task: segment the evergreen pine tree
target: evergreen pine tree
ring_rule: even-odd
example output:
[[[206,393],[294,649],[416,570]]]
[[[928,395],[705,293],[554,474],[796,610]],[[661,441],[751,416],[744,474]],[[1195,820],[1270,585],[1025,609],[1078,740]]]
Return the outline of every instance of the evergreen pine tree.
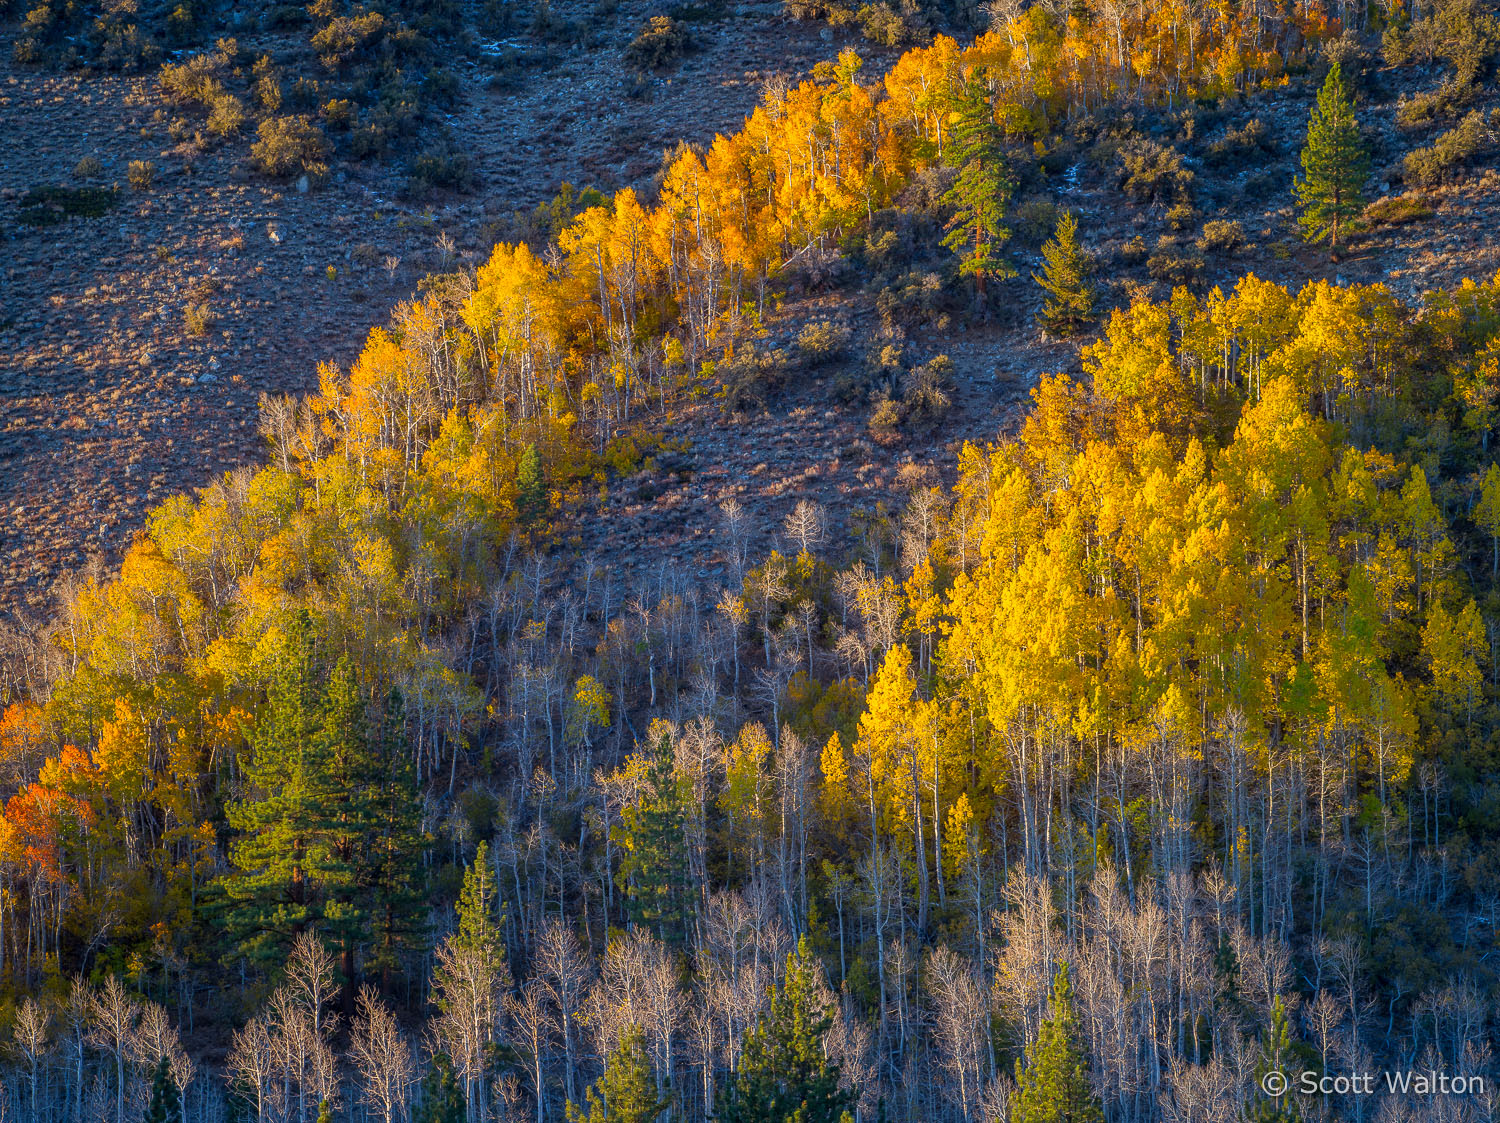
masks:
[[[664,736],[641,750],[644,755],[644,790],[636,801],[623,809],[618,835],[623,851],[619,876],[620,886],[627,892],[631,920],[653,928],[662,939],[675,943],[683,938],[688,914],[687,889],[690,880],[685,837],[686,808],[674,767],[671,739]]]
[[[1007,279],[1016,273],[1000,254],[1000,249],[1011,233],[1004,224],[1005,210],[1015,186],[1003,149],[1003,139],[995,120],[986,85],[977,75],[967,82],[958,99],[958,116],[946,155],[948,162],[960,168],[959,175],[942,200],[955,209],[942,244],[960,256],[960,273],[974,277],[976,298],[984,300],[986,278]]]
[[[1287,1015],[1282,1000],[1278,995],[1274,1002],[1269,1023],[1262,1040],[1261,1055],[1254,1072],[1253,1085],[1259,1091],[1247,1114],[1247,1118],[1253,1123],[1299,1123],[1301,1116],[1297,1103],[1288,1093],[1276,1096],[1267,1095],[1265,1077],[1273,1072],[1282,1074],[1289,1082],[1295,1077],[1294,1066],[1295,1060]]]
[[[412,1114],[413,1123],[466,1123],[466,1106],[453,1065],[447,1054],[440,1052],[433,1056],[431,1066],[422,1081],[420,1103]]]
[[[380,713],[369,782],[375,792],[375,831],[368,841],[367,854],[361,876],[370,907],[372,940],[364,963],[367,973],[380,972],[382,989],[390,991],[392,973],[399,965],[400,952],[421,946],[425,932],[425,901],[422,867],[422,835],[420,794],[411,753],[404,739],[404,705],[401,693],[393,687],[387,694]]]
[[[587,1111],[570,1102],[565,1106],[568,1123],[651,1123],[671,1105],[671,1097],[658,1097],[641,1029],[632,1025],[621,1036],[616,1048],[608,1057],[604,1075],[586,1090]]]
[[[495,1027],[498,1022],[500,991],[505,971],[504,947],[496,904],[496,889],[487,843],[480,843],[473,861],[465,872],[457,906],[458,927],[437,949],[432,983],[436,1002],[442,1013],[460,1027],[455,1036],[465,1044],[452,1055],[462,1078],[465,1098],[476,1104],[488,1103],[487,1087]]]
[[[1331,253],[1337,254],[1339,231],[1362,211],[1364,199],[1362,193],[1369,176],[1370,157],[1355,117],[1352,91],[1337,61],[1329,72],[1310,115],[1307,139],[1300,157],[1303,174],[1294,187],[1302,212],[1300,220],[1306,241],[1316,242],[1329,238]]]
[[[1073,1006],[1068,964],[1062,963],[1055,977],[1050,1014],[1043,1022],[1037,1038],[1026,1050],[1024,1067],[1018,1063],[1016,1078],[1018,1087],[1012,1123],[1103,1123],[1102,1106],[1089,1081],[1086,1057],[1079,1039],[1079,1029]]]
[[[849,1118],[848,1108],[856,1097],[839,1086],[840,1067],[824,1055],[824,1038],[832,1024],[832,1016],[819,997],[817,968],[803,936],[795,953],[788,957],[786,977],[781,987],[773,990],[769,1010],[745,1036],[739,1067],[726,1089],[719,1115],[720,1123],[838,1123]]]
[[[327,755],[330,740],[323,734],[325,669],[311,616],[304,610],[293,619],[275,665],[267,699],[250,738],[250,754],[240,759],[243,797],[226,805],[227,821],[241,834],[230,848],[235,871],[218,882],[224,898],[221,914],[240,952],[270,969],[280,965],[296,933],[322,918],[324,897],[340,883],[348,883],[348,868],[330,851],[326,811],[341,799]]]
[[[477,848],[474,860],[465,872],[457,904],[458,932],[454,938],[456,947],[477,957],[475,961],[489,974],[498,976],[503,964],[504,954],[501,931],[495,914],[496,887],[486,842],[481,842]]]
[[[242,767],[242,798],[227,805],[226,818],[241,833],[230,849],[235,869],[219,881],[221,915],[240,952],[274,971],[297,932],[316,922],[338,948],[347,998],[352,998],[359,945],[375,936],[367,966],[387,972],[401,949],[415,944],[421,931],[420,838],[416,785],[402,740],[399,695],[391,695],[374,732],[368,693],[347,657],[326,669],[310,616],[304,611],[292,623]]]
[[[154,1073],[148,1109],[143,1118],[145,1123],[184,1123],[179,1090],[171,1073],[168,1058],[164,1056],[159,1060]]]
[[[1059,335],[1071,334],[1083,328],[1092,316],[1094,305],[1094,290],[1087,278],[1088,260],[1079,247],[1076,236],[1077,220],[1070,212],[1065,212],[1058,222],[1054,238],[1043,245],[1042,252],[1045,263],[1042,274],[1033,273],[1033,279],[1047,294],[1038,319],[1046,330]]]
[[[540,458],[535,444],[529,444],[521,456],[517,468],[517,495],[516,504],[518,521],[524,527],[532,527],[542,519],[547,510],[547,489]]]
[[[353,998],[355,945],[367,930],[370,919],[366,896],[359,891],[367,832],[379,810],[377,791],[372,785],[366,709],[352,663],[346,657],[339,660],[328,677],[323,692],[317,758],[328,771],[322,786],[334,795],[319,809],[318,834],[326,843],[322,890],[320,932],[330,936],[339,952],[341,972],[348,997]]]
[[[316,1123],[333,1123],[332,1108],[329,1099],[325,1098],[319,1101],[318,1113]]]

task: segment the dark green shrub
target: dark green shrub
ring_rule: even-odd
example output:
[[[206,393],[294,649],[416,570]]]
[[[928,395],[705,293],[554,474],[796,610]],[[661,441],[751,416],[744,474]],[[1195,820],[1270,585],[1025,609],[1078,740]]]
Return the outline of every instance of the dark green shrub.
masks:
[[[1194,173],[1183,165],[1181,154],[1174,148],[1148,140],[1141,140],[1120,150],[1120,187],[1129,198],[1139,203],[1155,205],[1176,202],[1190,202]]]
[[[1422,92],[1402,101],[1398,107],[1396,117],[1397,123],[1404,128],[1421,128],[1455,117],[1459,111],[1475,100],[1481,90],[1473,84],[1461,82],[1456,79],[1449,79],[1434,90]]]
[[[686,26],[668,16],[658,15],[651,18],[625,50],[624,57],[627,64],[639,70],[663,68],[675,62],[685,54],[690,45],[690,37]]]
[[[877,294],[876,305],[884,324],[912,326],[925,325],[945,326],[946,322],[944,286],[940,275],[934,272],[912,271],[900,277]]]
[[[1213,253],[1231,255],[1238,253],[1245,246],[1245,236],[1239,221],[1211,220],[1206,222],[1200,235],[1195,244],[1200,253]]]
[[[334,18],[312,36],[311,43],[324,66],[333,71],[342,70],[358,59],[370,55],[387,35],[386,19],[380,12],[366,12],[356,16],[339,16]]]
[[[439,189],[466,192],[474,190],[478,183],[478,178],[469,157],[449,142],[443,141],[430,146],[412,160],[408,172],[407,194],[420,195]]]
[[[1403,166],[1405,178],[1410,182],[1423,186],[1431,186],[1453,177],[1462,167],[1477,157],[1495,151],[1497,116],[1493,110],[1488,117],[1480,110],[1470,112],[1457,127],[1439,136],[1431,146],[1412,151],[1405,158]]]
[[[329,144],[320,127],[306,115],[266,119],[258,127],[258,138],[251,147],[251,159],[257,169],[266,174],[281,177],[303,174],[318,178],[326,175]]]
[[[733,357],[719,363],[716,370],[724,386],[724,408],[731,412],[742,412],[760,405],[784,385],[789,363],[786,353],[780,349],[760,347],[751,341],[737,351]]]
[[[846,353],[852,335],[846,326],[828,321],[814,321],[806,324],[800,331],[796,341],[796,348],[804,363],[811,368],[833,361]]]
[[[1430,206],[1421,198],[1409,195],[1389,196],[1374,201],[1366,207],[1361,217],[1364,222],[1373,226],[1395,226],[1430,218],[1433,212]]]
[[[1155,251],[1147,262],[1147,271],[1153,279],[1175,286],[1189,284],[1196,280],[1204,265],[1203,258],[1196,251],[1178,244],[1174,239],[1163,237],[1158,241]]]
[[[1019,204],[1011,214],[1012,233],[1016,240],[1024,245],[1037,246],[1050,237],[1056,226],[1060,212],[1056,204],[1050,199],[1032,197]]]
[[[289,30],[305,26],[310,18],[306,7],[302,5],[279,5],[270,9],[262,18],[262,26],[268,30]]]
[[[57,225],[70,218],[90,218],[102,216],[118,202],[117,194],[113,188],[93,187],[74,188],[52,185],[32,187],[20,200],[19,220],[24,224],[34,226],[46,226]]]
[[[1241,166],[1251,160],[1264,155],[1274,155],[1276,150],[1267,128],[1258,118],[1254,118],[1238,129],[1228,129],[1222,137],[1209,144],[1206,159],[1209,164],[1222,167],[1232,167]]]

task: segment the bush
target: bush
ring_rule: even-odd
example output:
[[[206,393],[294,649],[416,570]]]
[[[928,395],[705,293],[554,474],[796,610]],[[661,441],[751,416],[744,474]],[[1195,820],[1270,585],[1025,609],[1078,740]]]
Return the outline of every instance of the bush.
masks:
[[[154,180],[155,166],[153,162],[148,160],[134,160],[129,162],[127,172],[127,180],[130,187],[133,191],[144,192],[150,189]]]
[[[877,400],[875,408],[868,422],[868,428],[878,443],[887,444],[898,438],[900,426],[904,418],[900,403],[888,396]]]
[[[882,46],[893,48],[904,44],[920,42],[926,39],[925,31],[893,8],[886,0],[877,0],[876,3],[862,5],[855,15],[865,39]]]
[[[1203,253],[1214,253],[1233,255],[1243,248],[1245,239],[1241,224],[1237,221],[1210,220],[1204,224],[1203,230],[1196,242],[1196,248]]]
[[[320,105],[323,100],[323,86],[316,80],[299,75],[286,92],[286,99],[290,108],[303,112],[311,110]]]
[[[1175,286],[1189,284],[1196,280],[1204,265],[1202,257],[1195,252],[1179,245],[1174,239],[1164,237],[1159,240],[1155,251],[1147,262],[1148,272],[1153,279]]]
[[[207,123],[208,130],[215,136],[223,138],[236,134],[244,124],[246,116],[243,105],[237,96],[224,92],[214,99]]]
[[[1138,265],[1147,260],[1149,252],[1145,238],[1141,235],[1136,235],[1127,241],[1120,249],[1119,256],[1122,263],[1128,267]]]
[[[1361,217],[1364,222],[1373,226],[1393,226],[1423,220],[1432,216],[1433,211],[1422,198],[1409,195],[1384,197],[1373,202],[1366,207]]]
[[[184,326],[188,335],[194,337],[201,337],[206,336],[214,324],[214,320],[208,304],[188,304],[184,310]]]
[[[686,53],[690,44],[689,34],[685,25],[667,16],[658,15],[652,17],[635,38],[625,49],[624,58],[627,64],[641,70],[662,68],[676,61]]]
[[[434,103],[445,108],[451,108],[457,103],[461,90],[461,81],[452,70],[435,70],[428,75],[422,89],[424,95]]]
[[[1242,196],[1247,200],[1258,200],[1266,198],[1276,192],[1281,184],[1277,178],[1266,172],[1259,172],[1246,177],[1241,189]]]
[[[752,341],[736,352],[734,356],[720,363],[716,369],[725,387],[724,405],[730,412],[742,412],[761,404],[784,384],[788,363],[786,353],[779,349],[758,348]]]
[[[1410,182],[1423,186],[1430,186],[1452,177],[1460,167],[1477,157],[1494,150],[1497,119],[1493,111],[1488,118],[1483,112],[1477,110],[1469,113],[1458,126],[1438,137],[1432,146],[1411,151],[1406,157],[1403,166],[1405,178]]]
[[[280,110],[283,98],[280,74],[269,55],[262,54],[255,62],[252,69],[253,87],[256,103],[265,113],[274,114]]]
[[[1423,92],[1401,102],[1396,113],[1397,124],[1405,128],[1420,128],[1453,118],[1478,96],[1479,90],[1475,85],[1450,79],[1434,90]]]
[[[81,179],[93,178],[102,174],[102,165],[97,157],[90,155],[82,158],[75,166],[73,170],[74,177]]]
[[[178,103],[211,104],[214,98],[223,92],[223,78],[229,69],[225,59],[217,52],[207,52],[192,56],[185,64],[165,64],[158,73],[157,80],[159,87],[168,98]]]
[[[1481,78],[1500,46],[1500,19],[1480,0],[1446,0],[1428,8],[1427,14],[1407,27],[1393,26],[1383,34],[1382,48],[1386,61],[1392,65],[1402,65],[1411,61],[1428,63],[1441,58],[1453,66],[1458,84],[1467,86]]]
[[[1119,179],[1121,188],[1127,196],[1138,203],[1157,204],[1168,202],[1189,202],[1194,173],[1183,166],[1181,154],[1174,148],[1144,139],[1120,151],[1121,172]]]
[[[1182,232],[1194,225],[1199,214],[1190,203],[1182,202],[1174,205],[1169,209],[1166,218],[1167,225],[1174,231]]]
[[[267,119],[258,126],[258,138],[251,147],[251,158],[256,167],[265,174],[281,177],[302,173],[319,178],[326,175],[329,145],[321,129],[307,115]]]
[[[946,318],[943,312],[944,298],[942,277],[936,272],[911,271],[900,277],[877,294],[876,306],[886,327],[899,324],[907,326],[932,325],[945,326]]]
[[[306,7],[302,5],[280,5],[273,8],[262,17],[262,26],[268,30],[292,30],[306,25],[310,18]]]
[[[796,348],[804,363],[811,368],[834,360],[846,353],[851,337],[848,327],[828,321],[808,322],[801,330],[796,341]]]
[[[1326,41],[1322,47],[1321,60],[1328,70],[1335,65],[1339,66],[1342,73],[1357,83],[1361,83],[1373,65],[1373,60],[1357,33],[1351,29],[1347,29],[1337,38]]]
[[[74,217],[88,218],[101,216],[114,206],[117,201],[115,192],[112,188],[92,187],[71,188],[61,186],[46,185],[31,188],[20,200],[19,220],[24,224],[34,226],[52,226]]]
[[[378,12],[369,12],[356,16],[339,16],[332,19],[312,36],[311,43],[324,66],[333,71],[342,70],[358,58],[371,52],[385,38],[387,30],[384,16]]]
[[[907,378],[903,401],[905,421],[929,424],[938,422],[946,415],[952,404],[951,396],[953,364],[947,354],[941,354],[914,370]]]
[[[328,101],[323,107],[321,112],[323,119],[327,126],[340,132],[347,131],[351,128],[357,119],[357,110],[352,100],[335,98]]]
[[[1060,211],[1056,204],[1049,199],[1031,198],[1016,207],[1012,215],[1012,231],[1017,240],[1023,244],[1036,246],[1049,238],[1056,227]]]
[[[468,156],[448,143],[439,143],[431,146],[413,159],[409,168],[407,190],[409,194],[422,194],[439,189],[466,192],[474,190],[478,184],[478,177]]]
[[[192,37],[197,25],[196,14],[190,4],[184,2],[176,5],[168,15],[166,20],[168,34],[171,40],[177,43],[187,43]]]
[[[1220,138],[1210,143],[1206,159],[1210,165],[1225,167],[1239,166],[1256,157],[1275,153],[1275,147],[1267,127],[1258,118],[1254,118],[1238,129],[1230,129]]]
[[[161,53],[160,48],[134,24],[107,15],[96,20],[90,39],[96,64],[106,70],[137,72],[155,64]]]

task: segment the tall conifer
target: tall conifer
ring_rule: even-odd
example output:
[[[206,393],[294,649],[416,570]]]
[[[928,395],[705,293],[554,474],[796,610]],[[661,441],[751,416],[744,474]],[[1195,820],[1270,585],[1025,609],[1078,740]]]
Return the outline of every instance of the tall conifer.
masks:
[[[720,1123],[837,1123],[850,1118],[848,1109],[856,1097],[840,1085],[840,1068],[825,1055],[824,1040],[833,1018],[819,994],[817,968],[804,936],[788,960],[785,982],[772,993],[769,1009],[745,1035],[739,1066],[726,1090],[719,1114]]]
[[[1074,1010],[1068,965],[1063,962],[1055,975],[1050,1014],[1043,1022],[1037,1038],[1026,1050],[1025,1063],[1017,1066],[1018,1093],[1012,1123],[1103,1123],[1102,1107],[1087,1076],[1087,1063]]]
[[[1047,294],[1038,318],[1043,327],[1054,334],[1065,335],[1080,331],[1093,315],[1094,291],[1088,280],[1088,260],[1076,241],[1077,220],[1070,212],[1065,212],[1058,222],[1054,238],[1043,246],[1044,269],[1041,274],[1033,273],[1033,279]]]
[[[960,273],[974,277],[976,298],[984,300],[986,278],[1007,279],[1016,273],[999,251],[1011,234],[1004,222],[1006,209],[1015,186],[985,83],[976,75],[967,82],[959,99],[958,115],[947,154],[948,161],[960,168],[958,177],[943,199],[955,210],[942,244],[960,256]]]
[[[1369,177],[1370,159],[1355,116],[1352,91],[1337,61],[1330,69],[1310,115],[1307,139],[1301,155],[1302,176],[1294,186],[1302,212],[1300,222],[1307,242],[1329,240],[1331,252],[1337,254],[1339,234],[1364,208],[1363,190]]]

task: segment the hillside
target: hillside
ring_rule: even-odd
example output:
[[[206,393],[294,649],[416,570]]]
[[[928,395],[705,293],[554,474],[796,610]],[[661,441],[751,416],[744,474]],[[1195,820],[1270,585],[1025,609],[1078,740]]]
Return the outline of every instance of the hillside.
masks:
[[[647,1123],[711,1120],[1172,1123],[1493,1118],[1500,844],[1500,189],[1500,13],[1478,0],[1419,7],[867,4],[518,6],[445,0],[273,7],[39,0],[0,11],[0,128],[26,140],[0,156],[4,625],[0,654],[0,1108],[22,1119]]]

